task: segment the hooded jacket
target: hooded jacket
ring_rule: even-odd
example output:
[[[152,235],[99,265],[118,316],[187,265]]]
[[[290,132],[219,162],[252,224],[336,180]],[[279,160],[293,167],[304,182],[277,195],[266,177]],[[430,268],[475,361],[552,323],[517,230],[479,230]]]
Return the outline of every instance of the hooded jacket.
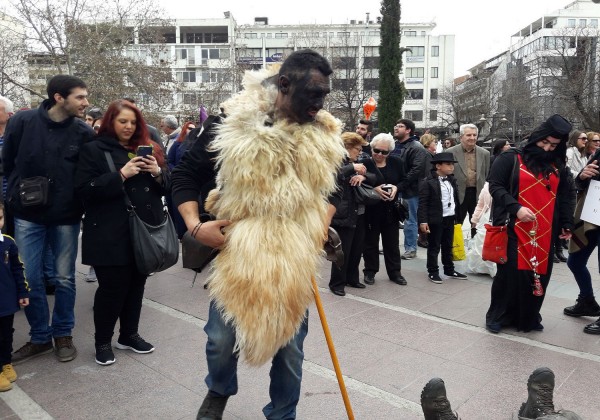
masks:
[[[15,217],[39,224],[52,225],[75,224],[81,219],[83,208],[81,201],[74,196],[75,172],[78,160],[80,147],[95,136],[94,130],[78,118],[70,117],[58,123],[49,118],[50,101],[45,99],[38,109],[18,112],[9,121],[6,128],[2,153],[5,175],[8,179],[6,202]],[[45,207],[22,207],[19,196],[21,179],[40,176],[49,178],[49,204]]]

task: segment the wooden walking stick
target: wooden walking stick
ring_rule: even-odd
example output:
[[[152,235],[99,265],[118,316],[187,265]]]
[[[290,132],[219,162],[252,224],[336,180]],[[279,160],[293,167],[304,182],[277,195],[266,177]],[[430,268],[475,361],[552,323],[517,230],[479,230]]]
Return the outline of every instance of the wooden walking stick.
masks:
[[[354,420],[354,416],[343,378],[337,357],[335,349],[326,318],[323,307],[315,277],[311,277],[315,302],[319,315],[321,323],[334,367],[334,368],[349,420]]]

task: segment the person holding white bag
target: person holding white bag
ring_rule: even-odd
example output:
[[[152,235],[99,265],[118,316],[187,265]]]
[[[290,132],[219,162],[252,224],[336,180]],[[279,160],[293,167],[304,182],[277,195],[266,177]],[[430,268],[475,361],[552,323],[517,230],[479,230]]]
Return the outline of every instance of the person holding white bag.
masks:
[[[466,257],[466,270],[468,273],[483,274],[489,274],[493,279],[497,270],[497,265],[493,262],[482,260],[482,253],[483,245],[486,233],[485,224],[489,222],[492,203],[492,198],[489,192],[489,183],[486,181],[478,198],[478,202],[472,218],[472,227],[477,229],[476,235],[471,239],[469,248]]]

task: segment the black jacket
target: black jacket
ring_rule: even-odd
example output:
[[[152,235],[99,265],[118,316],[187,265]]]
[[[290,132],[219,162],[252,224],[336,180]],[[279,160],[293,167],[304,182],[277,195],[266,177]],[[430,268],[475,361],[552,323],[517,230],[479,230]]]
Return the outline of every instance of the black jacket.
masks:
[[[425,178],[430,167],[427,160],[428,151],[423,147],[415,135],[403,143],[397,143],[395,148],[391,155],[399,157],[403,161],[405,178],[398,188],[402,193],[403,198],[409,198],[418,196],[419,192],[419,181]]]
[[[522,152],[518,149],[510,149],[497,156],[488,176],[489,190],[492,197],[492,215],[493,225],[501,225],[506,222],[507,212],[510,216],[511,225],[515,221],[517,212],[522,206],[518,201],[518,169],[517,154]],[[576,193],[572,177],[566,167],[559,171],[559,181],[556,199],[553,228],[556,233],[560,228],[573,229],[574,222],[573,217]],[[512,195],[511,190],[511,178],[512,180]]]
[[[432,171],[428,177],[419,182],[419,203],[417,215],[418,223],[438,224],[442,223],[443,215],[443,207],[440,182],[437,173]],[[458,210],[459,206],[458,193],[458,188],[456,180],[453,175],[448,175],[448,181],[452,185],[455,207],[455,219],[458,218]],[[457,219],[456,223],[460,223]]]
[[[340,202],[336,208],[336,212],[332,220],[331,225],[334,227],[356,227],[359,211],[359,206],[365,206],[361,204],[356,203],[356,196],[354,192],[355,187],[350,185],[350,180],[355,174],[353,163],[347,159],[342,167],[338,176],[338,186],[342,193]],[[376,178],[373,173],[367,172],[366,179],[363,184],[374,185]]]
[[[397,186],[400,193],[400,187],[405,180],[404,166],[402,161],[396,156],[389,155],[387,159],[386,166],[383,172],[377,168],[375,161],[371,158],[359,161],[366,166],[368,172],[375,174],[376,178],[372,186],[378,186],[384,184],[392,184]],[[393,201],[383,201],[375,205],[367,206],[366,215],[368,221],[378,217],[383,213],[388,222],[397,222],[396,212],[393,208]],[[395,198],[398,199],[398,194]]]
[[[61,122],[54,122],[48,117],[49,101],[45,100],[38,109],[18,112],[9,121],[6,128],[2,153],[5,175],[8,180],[6,200],[15,217],[36,223],[49,225],[72,224],[79,222],[83,211],[81,201],[75,198],[74,192],[76,167],[81,146],[91,140],[95,134],[92,128],[78,118],[71,117]],[[35,176],[43,176],[50,179],[49,193],[50,205],[44,208],[23,208],[20,203],[19,194],[19,180]]]
[[[167,187],[164,182],[168,175],[161,177],[163,184],[161,184],[147,172],[140,173],[123,182],[118,170],[129,161],[128,151],[121,146],[115,138],[102,137],[82,147],[78,166],[76,192],[85,204],[85,216],[83,222],[82,251],[82,264],[97,266],[122,266],[134,263],[129,228],[129,215],[126,207],[124,187],[139,217],[148,224],[156,225],[162,222],[164,217],[162,199]],[[111,172],[104,151],[109,151],[118,172]],[[163,172],[168,170],[163,166]]]

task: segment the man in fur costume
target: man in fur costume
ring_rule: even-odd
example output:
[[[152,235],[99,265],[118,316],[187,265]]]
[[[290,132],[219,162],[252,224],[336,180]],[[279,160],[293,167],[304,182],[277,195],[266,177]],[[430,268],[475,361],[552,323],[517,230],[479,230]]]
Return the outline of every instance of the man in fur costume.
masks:
[[[208,369],[206,381],[209,391],[198,414],[198,419],[221,419],[228,397],[237,393],[237,362],[240,354],[249,365],[259,366],[272,359],[270,394],[271,402],[262,410],[267,419],[294,419],[301,386],[304,339],[307,333],[307,309],[313,298],[311,278],[316,273],[326,231],[339,199],[336,195],[336,172],[345,155],[339,121],[322,109],[325,96],[329,93],[329,75],[333,72],[326,59],[310,49],[292,53],[279,68],[247,73],[244,79],[244,90],[224,103],[226,118],[206,130],[173,173],[173,196],[190,232],[201,242],[221,249],[213,264],[208,284],[211,300],[208,322],[205,328],[208,338],[206,350]],[[216,178],[216,188],[209,194],[206,207],[218,220],[200,224],[197,199]]]

